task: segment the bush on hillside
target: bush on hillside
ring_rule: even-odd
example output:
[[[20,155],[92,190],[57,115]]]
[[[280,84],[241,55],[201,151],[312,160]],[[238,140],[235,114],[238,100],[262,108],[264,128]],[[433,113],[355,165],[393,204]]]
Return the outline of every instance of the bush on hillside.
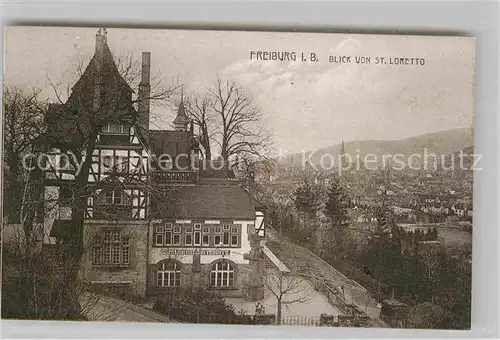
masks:
[[[207,290],[176,289],[169,292],[163,297],[155,302],[153,308],[155,311],[166,314],[172,319],[192,323],[210,323],[233,324],[246,324],[253,323],[252,317],[245,315],[240,315],[236,314],[233,306],[227,303],[221,295]]]

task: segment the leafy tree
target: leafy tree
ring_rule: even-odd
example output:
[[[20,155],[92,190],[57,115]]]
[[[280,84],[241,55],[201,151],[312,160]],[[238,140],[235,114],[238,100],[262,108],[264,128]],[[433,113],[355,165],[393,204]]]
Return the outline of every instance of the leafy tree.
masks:
[[[348,209],[350,204],[350,201],[348,196],[338,180],[335,177],[330,183],[327,192],[327,200],[325,206],[325,215],[329,218],[328,227],[324,235],[323,250],[325,251],[327,259],[331,260],[336,258],[338,254],[342,257],[346,253],[347,244],[349,233],[348,229],[350,224],[349,213]]]
[[[321,208],[322,202],[321,193],[315,185],[305,180],[292,192],[292,197],[293,203],[299,215],[301,220],[297,226],[296,232],[302,239],[302,244],[308,246],[313,246],[316,242],[317,220],[316,215]]]
[[[340,184],[339,180],[335,178],[330,182],[327,192],[327,200],[325,206],[326,216],[330,218],[333,223],[338,225],[347,226],[349,223],[349,219],[348,210],[350,203],[349,198],[345,191]]]
[[[320,210],[322,202],[320,193],[314,185],[306,180],[305,179],[292,193],[293,200],[295,207],[299,213],[303,213],[308,217],[314,216]]]
[[[388,204],[383,203],[375,212],[377,222],[370,240],[362,256],[363,265],[367,269],[368,273],[383,282],[396,288],[401,280],[401,275],[403,267],[403,259],[401,253],[401,233],[395,224],[392,212]]]

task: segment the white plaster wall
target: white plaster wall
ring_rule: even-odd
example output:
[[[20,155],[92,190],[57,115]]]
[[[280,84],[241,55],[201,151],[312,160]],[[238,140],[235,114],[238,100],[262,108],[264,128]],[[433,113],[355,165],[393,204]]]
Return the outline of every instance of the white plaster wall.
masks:
[[[242,257],[244,254],[250,252],[250,243],[247,229],[248,225],[256,223],[252,220],[246,220],[242,221],[233,221],[233,224],[241,225],[241,247],[237,248],[221,247],[167,247],[163,248],[153,247],[150,246],[149,264],[155,264],[164,259],[169,258],[174,258],[182,263],[191,264],[193,261],[193,256],[191,255],[173,256],[166,253],[166,249],[196,249],[196,248],[204,250],[230,250],[230,255],[221,256],[223,255],[200,255],[200,264],[208,264],[214,261],[222,258],[230,260],[237,264],[247,264],[250,262]],[[150,236],[150,245],[154,244],[152,238],[153,233],[151,231]]]

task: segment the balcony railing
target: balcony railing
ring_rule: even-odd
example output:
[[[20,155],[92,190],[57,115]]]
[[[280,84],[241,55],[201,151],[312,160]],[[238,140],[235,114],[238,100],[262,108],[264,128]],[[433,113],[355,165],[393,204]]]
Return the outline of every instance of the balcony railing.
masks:
[[[197,183],[197,173],[194,171],[177,171],[173,170],[171,171],[154,171],[152,175],[153,176],[153,180],[161,184],[162,183]]]

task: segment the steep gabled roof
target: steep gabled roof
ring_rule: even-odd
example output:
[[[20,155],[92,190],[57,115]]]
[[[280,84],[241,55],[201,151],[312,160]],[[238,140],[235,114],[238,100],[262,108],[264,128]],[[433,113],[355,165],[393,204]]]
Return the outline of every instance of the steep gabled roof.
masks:
[[[69,144],[82,145],[88,138],[90,132],[99,116],[103,117],[107,114],[114,117],[118,117],[123,123],[134,123],[138,113],[133,106],[132,99],[133,90],[121,75],[116,65],[111,52],[104,38],[100,51],[95,53],[82,75],[72,88],[72,92],[65,104],[50,104],[46,117],[48,132],[49,143],[56,147]],[[99,101],[100,109],[95,112],[95,104]]]
[[[90,92],[90,96],[94,94],[89,89],[94,87],[99,68],[101,68],[102,83],[106,86],[111,86],[115,88],[120,88],[133,94],[134,91],[121,75],[117,67],[112,54],[106,41],[104,41],[102,48],[102,67],[100,67],[98,53],[95,53],[82,75],[72,88],[72,93],[68,101],[70,101],[72,96],[81,94],[81,92]]]
[[[182,186],[166,188],[165,193],[157,196],[153,194],[152,201],[152,210],[153,218],[176,219],[238,219],[255,220],[255,213],[252,201],[250,195],[242,187],[234,185],[230,186],[197,185],[195,186]]]
[[[172,157],[182,154],[189,154],[190,150],[191,138],[191,133],[187,131],[154,130],[150,130],[149,135],[149,144],[152,152],[157,156],[164,154],[168,154]]]

